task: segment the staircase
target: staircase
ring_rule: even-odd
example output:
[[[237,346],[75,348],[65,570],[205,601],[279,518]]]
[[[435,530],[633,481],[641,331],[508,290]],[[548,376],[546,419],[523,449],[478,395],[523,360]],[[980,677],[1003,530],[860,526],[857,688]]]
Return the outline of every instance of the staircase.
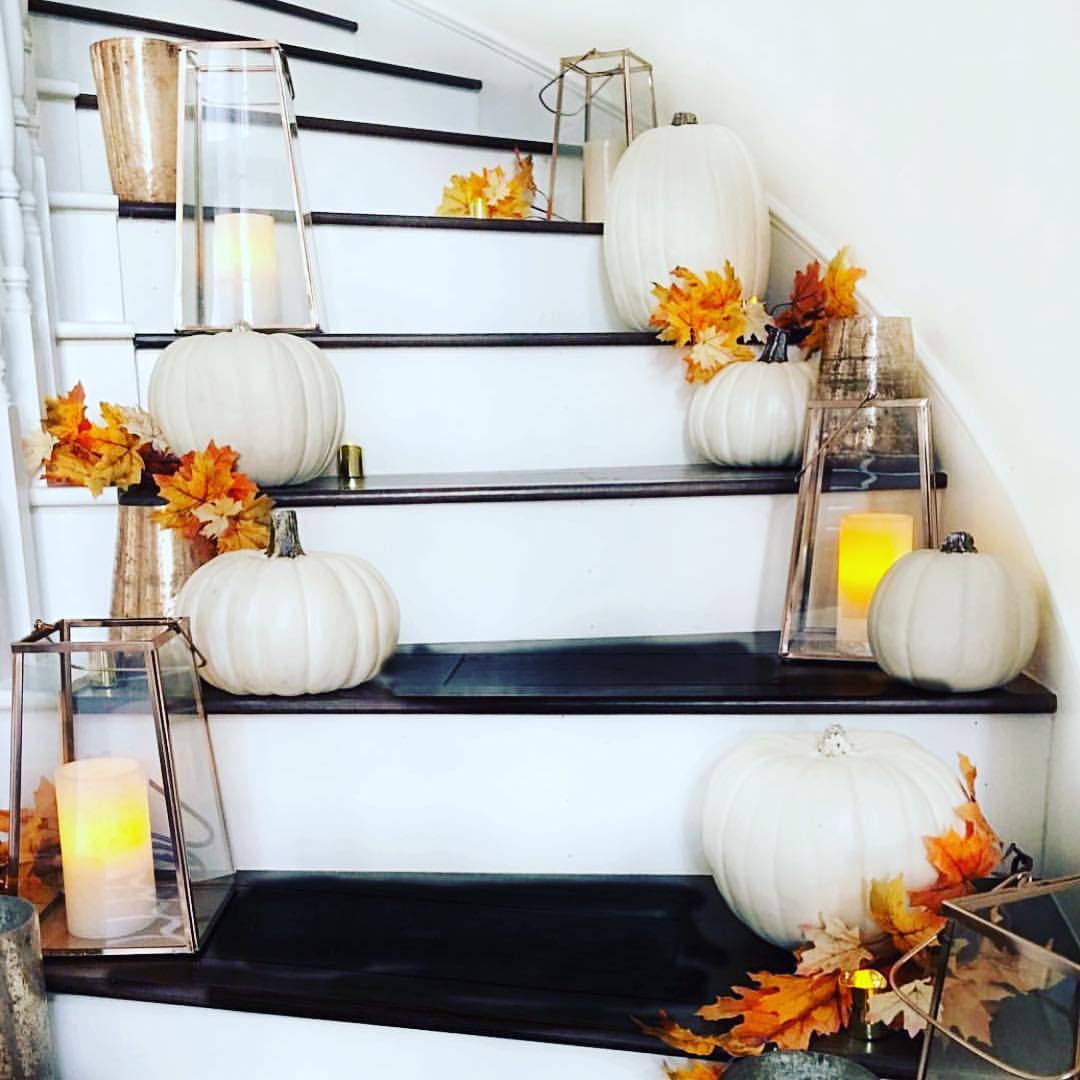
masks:
[[[465,221],[430,217],[449,174],[512,161],[515,147],[534,155],[544,184],[550,118],[535,102],[538,68],[405,2],[385,0],[361,18],[360,32],[233,0],[185,9],[148,1],[139,14],[30,0],[56,272],[56,385],[85,384],[88,401],[145,402],[150,370],[171,335],[173,208],[120,203],[111,195],[87,54],[90,41],[118,34],[275,37],[288,43],[324,313],[316,344],[328,351],[345,387],[347,440],[363,444],[368,480],[354,493],[322,481],[271,492],[279,504],[297,507],[306,546],[361,554],[381,568],[401,601],[403,647],[376,684],[314,699],[207,698],[230,834],[243,883],[229,923],[201,961],[50,963],[62,1076],[71,1078],[278,1076],[650,1078],[662,1075],[659,1045],[633,1027],[663,1007],[683,1017],[748,969],[775,961],[726,912],[707,879],[697,825],[706,777],[727,748],[751,732],[822,727],[827,721],[906,732],[949,761],[962,750],[980,765],[980,797],[989,817],[1027,851],[1041,852],[1054,695],[1025,677],[999,692],[951,697],[900,688],[866,666],[783,665],[774,657],[797,485],[792,470],[721,470],[696,462],[683,433],[688,394],[672,351],[620,325],[603,282],[600,226],[570,222]],[[42,618],[107,612],[116,496],[35,486],[30,495]],[[870,1060],[882,1075],[912,1075],[913,1051],[901,1037]],[[778,231],[773,280],[785,282],[809,252]],[[294,926],[305,919],[331,929],[317,947]],[[560,172],[570,192],[580,157],[570,151]]]

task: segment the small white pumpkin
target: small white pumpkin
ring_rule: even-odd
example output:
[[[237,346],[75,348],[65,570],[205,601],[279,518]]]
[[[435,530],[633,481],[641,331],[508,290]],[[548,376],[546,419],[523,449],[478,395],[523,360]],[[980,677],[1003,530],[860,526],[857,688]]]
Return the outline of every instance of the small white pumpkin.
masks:
[[[204,448],[212,438],[218,445],[228,445],[240,455],[239,468],[261,486],[302,483],[324,473],[333,460],[342,436],[344,409],[340,380],[332,366],[312,342],[289,334],[259,334],[243,327],[229,332],[180,338],[167,347],[154,365],[149,388],[149,407],[170,445],[180,452]]]
[[[293,510],[274,510],[268,552],[245,550],[221,554],[201,567],[187,581],[176,600],[177,613],[190,618],[192,638],[207,661],[200,674],[213,685],[233,694],[290,695],[322,693],[355,686],[374,677],[397,645],[400,618],[397,600],[382,576],[365,559],[341,554],[303,553]]]
[[[673,268],[719,269],[730,259],[748,294],[764,295],[770,261],[770,235],[767,203],[752,159],[743,143],[732,131],[719,125],[701,125],[689,114],[678,114],[673,124],[646,131],[631,143],[616,168],[608,194],[604,234],[605,265],[616,309],[629,326],[646,330],[655,301],[652,292],[653,282],[668,283]]]
[[[756,361],[730,363],[708,382],[695,387],[688,412],[688,436],[693,449],[705,459],[718,465],[778,467],[796,464],[801,457],[807,405],[814,379],[814,366],[804,360],[788,360],[785,332],[769,327],[769,340]]]
[[[939,550],[916,550],[897,561],[879,583],[871,602],[868,619],[869,638],[874,658],[888,675],[924,688],[957,692],[974,692],[1006,684],[1023,670],[1032,657],[1037,641],[1039,617],[1037,597],[1030,583],[1008,563],[992,555],[978,553],[971,535],[964,532],[951,532]]]
[[[833,724],[823,735],[811,732],[761,734],[741,742],[717,764],[709,785],[704,808],[704,851],[718,887],[732,911],[762,938],[788,949],[805,939],[804,926],[816,925],[823,916],[835,916],[869,934],[879,932],[867,908],[871,880],[890,879],[901,873],[909,890],[930,886],[937,874],[927,860],[923,838],[961,825],[954,808],[963,801],[957,780],[939,759],[905,736],[884,732],[852,731]]]

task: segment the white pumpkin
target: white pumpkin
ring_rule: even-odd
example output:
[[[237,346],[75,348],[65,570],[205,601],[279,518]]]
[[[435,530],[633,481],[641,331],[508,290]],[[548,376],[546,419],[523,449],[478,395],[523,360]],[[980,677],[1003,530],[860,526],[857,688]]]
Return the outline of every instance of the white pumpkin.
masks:
[[[770,236],[767,204],[753,161],[736,134],[719,125],[698,125],[693,119],[644,132],[631,143],[616,169],[608,195],[604,235],[604,252],[608,278],[617,312],[632,328],[647,329],[655,300],[651,292],[654,283],[668,284],[672,269],[683,265],[696,270],[721,269],[729,259],[741,278],[746,294],[765,295],[770,257]]]
[[[187,581],[176,600],[177,613],[190,619],[192,638],[207,661],[200,674],[211,684],[230,693],[286,696],[328,692],[357,685],[374,677],[396,646],[400,621],[397,601],[383,577],[365,559],[341,554],[304,553],[299,543],[294,511],[275,509],[269,551],[242,550],[219,555],[198,569]]]
[[[869,638],[874,658],[888,675],[927,689],[971,693],[1000,685],[1012,680],[1029,663],[1037,642],[1039,617],[1037,597],[1030,583],[1004,561],[992,555],[978,553],[971,535],[963,532],[950,533],[940,550],[916,550],[897,561],[879,583],[871,602],[868,619]]]
[[[787,360],[786,339],[782,332],[770,328],[770,340],[756,361],[730,363],[708,382],[694,388],[688,413],[688,433],[691,446],[703,458],[718,465],[779,467],[796,464],[801,457],[807,405],[814,379],[814,365],[803,360]]]
[[[333,460],[341,440],[344,415],[342,391],[336,372],[317,347],[305,339],[285,334],[266,335],[238,328],[226,333],[181,338],[167,347],[154,365],[149,388],[149,406],[170,445],[179,452],[205,448],[212,438],[218,445],[228,445],[240,455],[239,468],[262,486],[302,483],[324,473]]]
[[[717,766],[710,781],[704,808],[704,849],[718,888],[733,912],[762,938],[788,949],[805,939],[803,927],[816,924],[822,916],[835,916],[870,933],[878,931],[867,909],[870,881],[903,875],[908,889],[928,887],[937,877],[927,859],[922,838],[962,826],[953,809],[964,800],[956,778],[939,759],[905,736],[884,732],[852,731],[833,724],[823,735],[812,732],[762,734],[739,743]]]

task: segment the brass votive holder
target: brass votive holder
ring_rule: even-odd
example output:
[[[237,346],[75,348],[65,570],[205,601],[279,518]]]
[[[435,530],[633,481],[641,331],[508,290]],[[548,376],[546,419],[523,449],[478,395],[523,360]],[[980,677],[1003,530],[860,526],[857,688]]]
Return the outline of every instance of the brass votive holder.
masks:
[[[882,1021],[871,1021],[870,1014],[871,1003],[875,995],[880,994],[888,990],[887,978],[880,972],[871,968],[863,968],[842,973],[842,984],[851,994],[851,1011],[848,1032],[851,1037],[857,1040],[868,1042],[882,1038],[888,1034],[888,1026]]]
[[[359,445],[351,444],[343,444],[339,447],[338,456],[338,476],[343,486],[351,487],[358,486],[364,479],[363,457],[362,449]]]

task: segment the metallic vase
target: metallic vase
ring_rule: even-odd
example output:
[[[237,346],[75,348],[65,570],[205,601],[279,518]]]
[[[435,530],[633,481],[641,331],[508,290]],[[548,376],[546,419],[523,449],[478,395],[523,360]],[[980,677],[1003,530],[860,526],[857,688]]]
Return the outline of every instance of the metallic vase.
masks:
[[[42,963],[38,917],[32,902],[14,896],[0,896],[0,1076],[6,1080],[52,1080],[54,1073],[52,1044]]]
[[[114,618],[131,618],[175,615],[175,596],[193,572],[209,558],[210,552],[207,545],[186,538],[176,530],[160,528],[150,520],[157,507],[144,505],[119,505],[110,615]]]
[[[179,48],[174,42],[153,38],[111,38],[92,43],[90,52],[113,191],[122,201],[173,202],[176,197],[177,96]]]

